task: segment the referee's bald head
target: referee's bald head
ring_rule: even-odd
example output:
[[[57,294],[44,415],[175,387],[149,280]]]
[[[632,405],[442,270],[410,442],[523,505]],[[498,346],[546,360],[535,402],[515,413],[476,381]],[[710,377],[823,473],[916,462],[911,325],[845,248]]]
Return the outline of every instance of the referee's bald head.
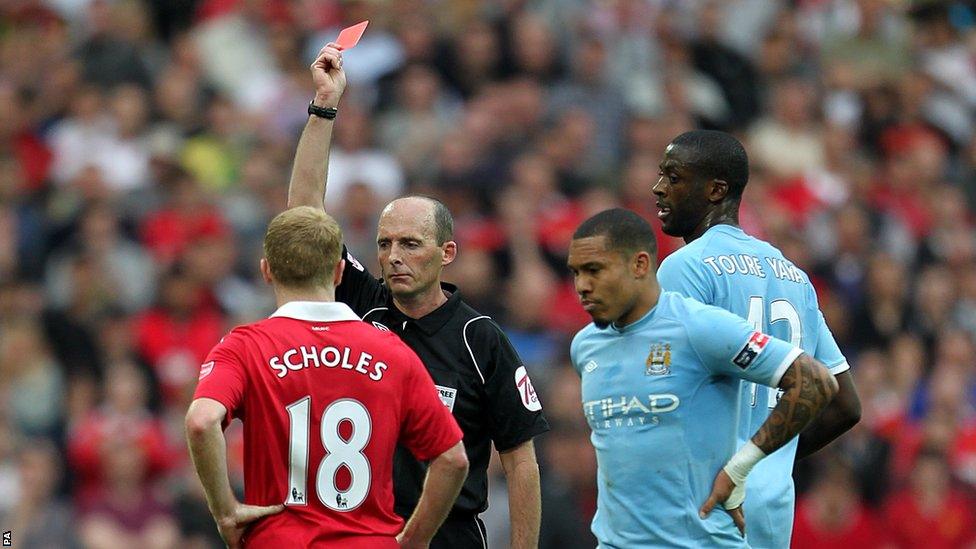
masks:
[[[454,235],[454,224],[453,217],[448,208],[439,199],[424,195],[409,195],[391,201],[384,209],[382,215],[391,212],[400,205],[414,204],[420,202],[430,206],[429,215],[419,219],[428,225],[433,234],[437,245],[442,245],[446,242],[452,240]]]

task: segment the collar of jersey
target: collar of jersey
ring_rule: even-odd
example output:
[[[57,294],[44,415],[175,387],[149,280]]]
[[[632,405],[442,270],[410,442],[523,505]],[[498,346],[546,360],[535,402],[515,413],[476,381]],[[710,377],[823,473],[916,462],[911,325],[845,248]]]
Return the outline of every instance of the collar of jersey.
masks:
[[[361,320],[346,303],[337,302],[294,301],[283,304],[270,317],[285,317],[299,320],[317,322],[332,322],[356,320]]]
[[[659,295],[657,303],[643,316],[636,321],[621,328],[612,323],[610,324],[609,329],[616,333],[627,333],[640,328],[649,323],[660,305],[665,293],[662,291]]]
[[[704,236],[711,232],[726,232],[738,235],[746,234],[741,227],[723,223],[715,225],[709,228],[702,236]]]
[[[392,301],[392,294],[390,298],[390,311],[394,313],[400,321],[405,321],[415,325],[423,332],[427,335],[432,335],[439,331],[454,315],[461,302],[461,297],[457,287],[452,284],[441,282],[441,288],[450,294],[447,301],[434,310],[420,318],[416,319],[407,316],[397,309]]]

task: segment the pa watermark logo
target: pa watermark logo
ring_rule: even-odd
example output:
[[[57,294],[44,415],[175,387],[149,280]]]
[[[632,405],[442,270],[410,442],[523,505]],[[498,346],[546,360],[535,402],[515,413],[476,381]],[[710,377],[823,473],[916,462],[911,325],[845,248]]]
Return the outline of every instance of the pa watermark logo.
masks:
[[[12,531],[4,531],[2,534],[2,547],[12,547]]]

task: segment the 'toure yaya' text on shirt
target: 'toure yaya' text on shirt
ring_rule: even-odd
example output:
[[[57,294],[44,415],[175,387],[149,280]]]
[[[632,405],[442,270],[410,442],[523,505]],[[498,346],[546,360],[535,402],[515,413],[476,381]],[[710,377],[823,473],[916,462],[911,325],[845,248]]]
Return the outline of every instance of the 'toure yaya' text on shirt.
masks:
[[[736,273],[764,278],[767,276],[763,263],[757,256],[745,254],[711,256],[701,259],[715,275],[732,274]],[[800,283],[805,282],[800,270],[790,263],[781,259],[769,257],[764,257],[765,262],[777,279]]]

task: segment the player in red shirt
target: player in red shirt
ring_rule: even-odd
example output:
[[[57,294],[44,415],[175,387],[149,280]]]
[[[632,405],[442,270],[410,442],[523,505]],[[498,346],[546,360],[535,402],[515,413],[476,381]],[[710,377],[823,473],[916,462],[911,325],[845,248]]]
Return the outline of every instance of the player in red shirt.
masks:
[[[282,213],[271,222],[264,240],[263,278],[273,286],[279,308],[269,319],[234,329],[210,353],[202,367],[194,399],[187,414],[186,425],[191,456],[222,536],[230,547],[390,547],[405,546],[426,547],[456,499],[468,468],[459,427],[440,398],[420,358],[393,334],[363,322],[344,304],[332,301],[345,264],[340,258],[342,236],[338,225],[323,211],[301,206]],[[399,442],[422,460],[432,460],[420,504],[406,524],[394,513],[392,475],[394,450]],[[237,502],[229,483],[222,430],[234,416],[243,420],[245,453],[245,503]]]

